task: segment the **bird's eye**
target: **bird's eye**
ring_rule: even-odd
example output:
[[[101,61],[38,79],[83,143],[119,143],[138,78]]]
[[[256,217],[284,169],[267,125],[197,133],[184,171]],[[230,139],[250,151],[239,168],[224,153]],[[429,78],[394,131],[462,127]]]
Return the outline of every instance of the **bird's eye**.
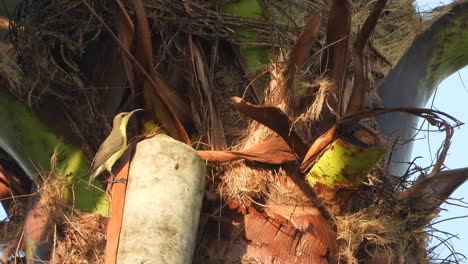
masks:
[[[125,114],[122,114],[119,116],[124,117]]]

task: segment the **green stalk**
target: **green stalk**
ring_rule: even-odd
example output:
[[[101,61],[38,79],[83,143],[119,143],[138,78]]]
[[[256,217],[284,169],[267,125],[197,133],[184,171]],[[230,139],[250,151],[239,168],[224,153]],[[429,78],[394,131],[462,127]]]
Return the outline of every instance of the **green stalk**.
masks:
[[[245,70],[247,74],[254,74],[256,73],[269,63],[269,55],[271,51],[271,48],[263,46],[254,45],[240,44],[239,47],[240,53],[243,60]],[[240,17],[254,20],[258,20],[262,19],[263,9],[257,0],[238,0],[240,1],[230,2],[223,5],[222,10],[225,13]],[[238,39],[241,42],[259,42],[259,33],[246,27],[239,26],[234,28]]]
[[[431,45],[433,48],[429,57],[429,61],[425,67],[425,73],[424,77],[420,82],[418,86],[435,87],[444,79],[468,64],[468,32],[467,28],[468,14],[467,10],[468,6],[468,2],[465,2],[465,12],[451,18],[450,23],[440,29],[440,31],[433,35]],[[433,94],[429,93],[425,96],[429,97]]]
[[[332,187],[338,184],[351,184],[357,186],[361,185],[366,176],[375,166],[386,150],[378,141],[378,139],[369,131],[361,128],[356,130],[356,132],[344,133],[336,137],[328,147],[317,160],[306,176],[307,182],[312,186],[319,182],[328,186]]]

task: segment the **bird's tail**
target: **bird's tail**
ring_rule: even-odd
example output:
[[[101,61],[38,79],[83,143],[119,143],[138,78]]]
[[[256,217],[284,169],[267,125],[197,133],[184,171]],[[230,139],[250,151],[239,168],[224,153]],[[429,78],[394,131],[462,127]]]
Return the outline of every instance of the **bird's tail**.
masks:
[[[102,173],[104,169],[103,166],[99,166],[99,167],[95,169],[95,170],[91,172],[89,178],[88,183],[89,187],[94,180],[95,180],[98,175]]]

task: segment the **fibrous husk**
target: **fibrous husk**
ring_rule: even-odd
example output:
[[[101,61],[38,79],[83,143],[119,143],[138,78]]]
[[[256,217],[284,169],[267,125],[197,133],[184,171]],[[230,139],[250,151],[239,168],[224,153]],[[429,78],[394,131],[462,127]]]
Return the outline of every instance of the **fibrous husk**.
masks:
[[[99,65],[99,61],[89,65],[85,70],[86,53],[98,40],[102,40],[102,30],[101,26],[80,1],[30,1],[26,0],[21,2],[17,10],[12,30],[12,38],[17,66],[22,70],[21,85],[8,87],[12,93],[30,107],[35,110],[56,111],[54,121],[59,123],[63,126],[71,122],[75,122],[75,127],[80,129],[75,133],[81,133],[80,137],[95,147],[99,144],[108,129],[106,118],[103,114],[103,107],[100,100],[101,93],[107,87],[95,87],[91,81],[92,77],[85,72],[94,70],[94,65]],[[94,5],[96,9],[101,10],[102,15],[109,17],[109,12],[105,9],[105,5],[96,1]],[[92,54],[93,60],[97,59]]]
[[[262,203],[264,198],[268,191],[269,184],[272,180],[272,172],[266,169],[256,168],[247,165],[242,161],[232,163],[225,168],[221,174],[220,177],[222,183],[218,189],[220,193],[227,201],[231,201],[240,204],[243,208],[251,206],[253,204],[258,204]]]
[[[103,259],[105,247],[105,226],[106,220],[96,215],[75,212],[63,218],[64,222],[60,225],[56,227],[56,242],[52,254],[50,263],[104,263]]]
[[[19,247],[18,244],[21,238],[25,214],[25,209],[27,205],[27,202],[25,198],[15,198],[10,204],[10,208],[8,214],[10,219],[2,219],[0,223],[1,223],[0,242],[0,249],[2,252],[2,256],[0,259],[2,263],[7,263],[7,261]]]
[[[207,56],[208,79],[213,83],[213,100],[223,122],[228,144],[238,150],[262,141],[271,136],[272,132],[258,125],[247,126],[248,121],[228,106],[227,101],[232,96],[238,96],[257,104],[268,102],[268,98],[274,91],[264,93],[265,78],[257,76],[247,76],[236,58],[235,47],[246,43],[237,37],[232,27],[245,26],[259,33],[258,43],[248,43],[274,47],[277,53],[271,56],[272,63],[264,75],[268,79],[276,78],[283,67],[285,56],[310,16],[319,14],[326,18],[330,7],[330,1],[289,1],[287,6],[281,1],[272,0],[264,1],[267,19],[258,21],[221,14],[217,1],[178,1],[144,0],[145,6],[153,36],[154,56],[155,65],[162,76],[169,76],[168,80],[180,94],[187,94],[194,73],[183,67],[186,60],[183,49],[188,33],[199,40]],[[104,108],[105,92],[126,88],[127,82],[121,83],[121,87],[114,87],[98,81],[101,71],[106,65],[123,63],[119,59],[111,60],[107,58],[120,56],[115,44],[107,39],[108,35],[101,23],[80,0],[41,1],[24,0],[17,16],[13,41],[17,66],[10,67],[20,74],[10,76],[6,83],[10,91],[33,108],[39,108],[42,103],[54,100],[66,110],[94,149],[98,147],[109,128],[109,120],[117,109],[106,113]],[[215,187],[225,202],[237,202],[243,208],[254,207],[260,210],[267,202],[271,204],[303,205],[315,203],[296,186],[287,189],[281,178],[286,177],[277,166],[261,167],[255,163],[237,162],[215,168],[215,175],[219,175]],[[419,24],[415,23],[414,10],[409,0],[389,2],[370,42],[384,74],[400,58],[419,30]],[[309,97],[315,98],[312,105],[305,105],[305,112],[293,112],[294,128],[306,143],[311,143],[310,121],[320,119],[321,111],[328,103],[323,99],[333,86],[322,75],[319,59],[325,42],[323,29],[326,25],[326,20],[303,70],[299,68],[294,87],[296,98],[289,98],[295,108],[300,108],[302,99]],[[94,239],[90,230],[78,224],[80,215],[68,215],[68,224],[61,226],[61,236],[57,240],[56,259],[62,261],[98,261],[103,239],[99,234]],[[351,43],[373,7],[368,1],[351,1],[352,13],[352,32]],[[350,226],[350,220],[368,220],[371,214],[350,216],[342,219],[342,230],[352,230],[370,234],[382,232],[373,224]],[[114,30],[114,19],[106,1],[88,1],[97,14]],[[393,248],[394,241],[390,237],[389,242],[374,242],[383,249]],[[355,253],[361,243],[350,238],[342,239],[358,246],[346,251]],[[180,66],[181,75],[174,76],[172,69],[173,65]],[[110,55],[97,58],[101,50],[111,50]],[[134,14],[130,1],[125,1],[130,16]],[[219,210],[208,207],[206,214]],[[5,76],[10,72],[6,69],[0,72]],[[128,105],[128,101],[123,100],[119,104]],[[388,223],[390,219],[383,219],[380,223]],[[352,87],[349,79],[346,87]],[[245,138],[253,135],[259,135],[255,138]],[[98,251],[90,248],[91,243]]]
[[[372,45],[376,51],[386,59],[393,67],[413,41],[417,34],[421,32],[423,28],[419,15],[415,15],[415,9],[413,5],[413,0],[400,0],[396,1],[388,1],[380,17],[372,37]],[[353,0],[351,4],[353,9],[352,24],[352,30],[355,34],[358,32],[371,12],[374,3],[363,1]]]
[[[104,254],[106,219],[98,214],[91,214],[79,211],[70,207],[64,200],[63,196],[64,190],[70,186],[65,183],[66,177],[55,177],[51,173],[43,179],[41,188],[30,195],[25,189],[18,193],[16,182],[10,183],[1,178],[2,184],[7,184],[12,190],[12,197],[2,199],[3,206],[8,205],[7,219],[0,219],[0,249],[2,250],[1,263],[23,263],[27,257],[25,253],[32,244],[46,247],[51,253],[50,263],[100,263]],[[40,240],[36,241],[39,234]]]
[[[359,263],[360,258],[364,259],[370,256],[375,259],[379,259],[380,263],[426,263],[426,254],[421,250],[425,247],[426,241],[426,235],[420,231],[418,226],[416,225],[417,215],[404,215],[408,218],[403,217],[396,212],[395,208],[372,207],[365,210],[352,214],[343,215],[336,218],[336,222],[339,245],[340,243],[339,255],[343,263],[352,264]]]
[[[101,102],[107,91],[121,89],[125,87],[107,87],[106,83],[99,83],[97,73],[110,64],[122,64],[119,60],[108,60],[119,56],[114,44],[106,40],[107,35],[101,23],[80,0],[65,0],[49,2],[24,0],[17,13],[13,42],[17,55],[17,62],[25,77],[21,79],[22,85],[8,85],[14,94],[32,107],[37,107],[45,100],[56,100],[69,114],[93,148],[97,148],[109,128],[108,123],[114,113],[105,109]],[[216,11],[218,7],[214,1],[175,1],[145,0],[145,6],[150,22],[157,30],[155,58],[156,63],[165,77],[165,65],[177,64],[181,56],[179,47],[184,39],[184,34],[191,34],[209,42],[218,39],[232,44],[242,43],[231,28],[241,25],[248,27],[259,33],[259,44],[282,48],[283,54],[290,48],[311,14],[320,14],[325,18],[331,5],[326,1],[322,2],[294,0],[285,5],[279,1],[265,1],[265,21],[239,18]],[[403,1],[390,1],[373,36],[373,46],[392,64],[399,58],[418,30],[414,22],[413,8],[408,0]],[[353,33],[355,34],[373,6],[356,1],[352,3],[354,24]],[[109,6],[100,1],[90,1],[89,3],[99,16],[113,29],[114,22]],[[226,89],[234,92],[229,96],[243,96],[238,91],[243,91],[250,80],[244,79],[242,71],[236,66],[238,73],[230,74],[233,79],[228,83],[238,87]],[[316,77],[306,73],[319,72],[316,55],[310,57],[303,73],[306,82],[313,82]],[[226,61],[215,59],[224,57],[228,54],[215,54],[207,60],[210,71],[215,67],[223,67]],[[102,62],[94,63],[95,57],[88,57],[87,53],[94,48],[96,52],[110,50],[110,55],[103,55]],[[239,140],[233,136],[240,134],[236,129],[227,127],[227,134],[230,142]],[[217,108],[223,108],[227,100],[216,93],[214,99]],[[214,87],[224,91],[226,82],[214,80]],[[223,41],[209,49],[225,50]],[[323,41],[323,32],[316,46],[317,49]],[[131,16],[134,11],[128,2],[127,7]],[[183,87],[174,87],[184,95]],[[257,98],[261,101],[262,94],[257,93]],[[247,95],[255,94],[249,88]],[[104,43],[105,47],[99,47],[99,42]],[[243,125],[239,123],[239,129],[245,129]]]

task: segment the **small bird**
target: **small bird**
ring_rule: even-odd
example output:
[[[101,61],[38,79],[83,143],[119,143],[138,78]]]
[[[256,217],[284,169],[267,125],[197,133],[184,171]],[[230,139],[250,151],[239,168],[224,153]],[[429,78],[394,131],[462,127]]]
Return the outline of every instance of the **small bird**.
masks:
[[[137,109],[130,112],[123,112],[118,114],[114,117],[112,130],[108,137],[103,142],[95,156],[91,165],[91,172],[89,180],[89,184],[100,174],[106,169],[112,176],[112,167],[117,160],[121,157],[125,150],[127,145],[127,138],[126,129],[128,122],[130,118],[134,113],[138,111],[142,111],[144,109]]]

